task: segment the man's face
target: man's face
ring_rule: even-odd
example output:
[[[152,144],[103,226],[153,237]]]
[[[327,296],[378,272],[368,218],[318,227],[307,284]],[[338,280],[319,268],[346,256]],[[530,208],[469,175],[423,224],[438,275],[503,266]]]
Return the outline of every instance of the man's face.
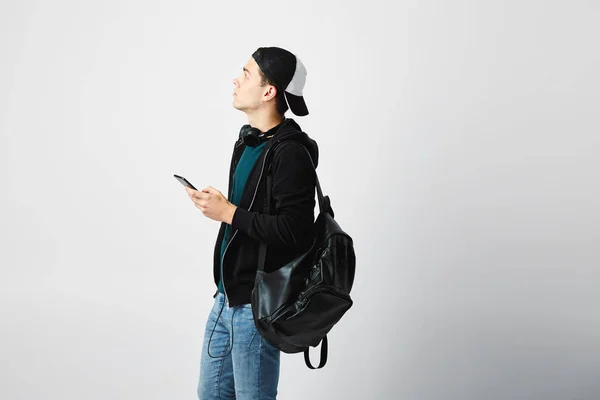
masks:
[[[251,112],[259,109],[265,106],[266,102],[275,96],[275,88],[270,85],[261,86],[262,79],[260,73],[259,67],[255,60],[251,57],[242,70],[239,76],[233,80],[235,86],[233,94],[233,105],[236,109],[247,112]]]

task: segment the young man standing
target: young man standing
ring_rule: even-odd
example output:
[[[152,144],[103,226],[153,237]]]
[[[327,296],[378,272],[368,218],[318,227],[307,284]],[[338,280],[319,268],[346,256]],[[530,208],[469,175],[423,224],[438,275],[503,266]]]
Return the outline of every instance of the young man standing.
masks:
[[[251,304],[251,296],[258,266],[259,246],[264,242],[267,246],[264,268],[265,272],[272,272],[306,251],[313,244],[316,173],[318,158],[318,144],[307,135],[293,119],[283,116],[288,109],[298,116],[308,115],[308,111],[302,93],[306,77],[306,69],[300,60],[289,51],[276,47],[258,48],[243,68],[240,76],[234,79],[233,106],[247,115],[249,124],[243,126],[234,146],[229,175],[229,194],[227,198],[219,191],[210,186],[200,191],[186,188],[191,199],[206,217],[221,222],[214,253],[214,279],[217,287],[214,304],[207,320],[201,357],[198,396],[200,400],[217,399],[255,400],[276,399],[280,368],[280,351],[263,338],[255,326]],[[270,212],[265,210],[266,192],[265,180],[269,164],[272,178]],[[302,143],[309,151],[311,159],[301,146],[294,142]],[[276,142],[282,142],[270,152]]]

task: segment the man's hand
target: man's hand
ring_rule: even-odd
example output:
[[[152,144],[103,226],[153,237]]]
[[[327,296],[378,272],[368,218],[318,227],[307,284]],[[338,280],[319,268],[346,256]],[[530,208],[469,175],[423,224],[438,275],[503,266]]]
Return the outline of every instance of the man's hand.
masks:
[[[226,199],[224,195],[219,191],[209,186],[208,187],[199,191],[187,187],[185,188],[196,207],[200,209],[205,216],[216,221],[224,222],[231,225],[234,213],[237,207]]]

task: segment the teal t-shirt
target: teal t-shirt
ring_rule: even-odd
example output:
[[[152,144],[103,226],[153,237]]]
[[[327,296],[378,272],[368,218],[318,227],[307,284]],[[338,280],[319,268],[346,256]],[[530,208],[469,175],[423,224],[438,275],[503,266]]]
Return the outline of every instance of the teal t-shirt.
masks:
[[[255,147],[246,146],[239,160],[234,173],[232,183],[232,189],[230,202],[235,205],[239,206],[242,194],[245,188],[246,182],[253,167],[267,142],[266,141]],[[231,225],[226,224],[225,234],[222,242],[220,258],[221,265],[220,274],[222,271],[222,260],[232,229]],[[218,284],[218,292],[223,293],[222,274]]]

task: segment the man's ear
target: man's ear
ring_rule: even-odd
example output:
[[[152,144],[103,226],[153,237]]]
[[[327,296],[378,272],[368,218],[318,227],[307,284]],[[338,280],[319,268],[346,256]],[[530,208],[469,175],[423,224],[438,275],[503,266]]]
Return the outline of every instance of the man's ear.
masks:
[[[267,101],[271,100],[271,99],[276,97],[277,93],[277,89],[272,85],[267,85],[267,89],[265,92],[264,96],[264,100]]]

